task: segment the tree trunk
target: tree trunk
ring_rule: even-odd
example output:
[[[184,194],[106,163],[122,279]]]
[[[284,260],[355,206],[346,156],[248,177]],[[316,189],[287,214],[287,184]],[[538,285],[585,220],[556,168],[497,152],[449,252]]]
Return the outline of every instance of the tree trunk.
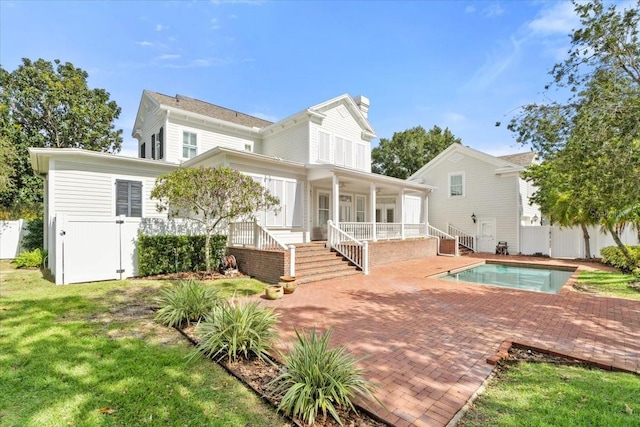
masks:
[[[206,268],[206,272],[209,273],[211,272],[211,264],[210,249],[210,245],[211,231],[207,229],[206,231],[205,242],[205,254]]]
[[[636,265],[636,261],[629,251],[626,245],[622,243],[617,233],[611,225],[607,225],[606,227],[618,247],[627,261],[629,266],[633,269]]]
[[[582,224],[581,223],[582,232],[583,230],[583,235],[585,246],[585,258],[587,259],[591,259],[592,257],[590,249],[590,237],[586,225]]]

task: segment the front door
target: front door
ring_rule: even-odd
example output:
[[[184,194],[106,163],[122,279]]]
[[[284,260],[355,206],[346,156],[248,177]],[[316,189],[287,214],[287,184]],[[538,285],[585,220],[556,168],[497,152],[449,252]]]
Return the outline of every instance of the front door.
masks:
[[[341,195],[339,199],[339,222],[352,222],[352,196]]]
[[[478,222],[479,234],[478,238],[477,251],[480,252],[495,252],[496,242],[495,230],[496,230],[496,219],[479,219]]]

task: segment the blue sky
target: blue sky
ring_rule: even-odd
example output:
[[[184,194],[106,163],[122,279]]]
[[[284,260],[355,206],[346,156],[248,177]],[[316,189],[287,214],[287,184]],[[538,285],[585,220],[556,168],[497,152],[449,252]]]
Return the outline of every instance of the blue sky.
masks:
[[[344,93],[367,96],[371,101],[369,120],[380,138],[391,138],[393,133],[420,125],[428,129],[435,125],[450,128],[466,145],[496,155],[525,151],[505,126],[519,106],[559,95],[542,93],[552,65],[565,57],[570,41],[568,34],[579,24],[570,2],[522,1],[184,1],[101,2],[95,1],[0,1],[0,64],[10,72],[19,66],[22,58],[68,61],[89,73],[89,87],[105,88],[123,110],[115,126],[124,130],[123,155],[136,155],[137,142],[130,135],[143,89],[148,89],[170,95],[181,94],[275,121]]]

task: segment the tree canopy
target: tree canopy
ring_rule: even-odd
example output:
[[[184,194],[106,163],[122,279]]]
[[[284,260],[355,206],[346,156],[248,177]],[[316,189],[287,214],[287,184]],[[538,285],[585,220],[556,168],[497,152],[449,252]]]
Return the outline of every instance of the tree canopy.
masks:
[[[640,204],[640,45],[638,41],[638,25],[640,21],[640,1],[625,9],[618,9],[616,3],[605,7],[602,1],[596,0],[588,3],[573,2],[582,25],[571,36],[571,47],[566,60],[555,65],[551,71],[552,80],[546,89],[560,89],[559,94],[568,91],[570,95],[566,100],[526,105],[520,114],[511,120],[508,128],[514,131],[519,142],[529,144],[539,153],[547,165],[535,168],[528,176],[539,189],[535,197],[547,215],[554,217],[553,207],[561,206],[563,198],[570,200],[572,213],[566,217],[567,225],[584,225],[596,222],[610,233],[625,256],[630,255],[619,239],[622,224],[637,222],[637,208]],[[549,100],[554,94],[548,93]]]
[[[42,200],[42,181],[32,173],[28,152],[28,147],[81,148],[104,152],[119,152],[122,142],[122,130],[116,130],[113,123],[119,116],[121,110],[104,89],[90,89],[87,83],[88,73],[68,62],[62,63],[59,59],[52,62],[41,59],[34,61],[24,58],[21,65],[11,73],[0,66],[0,138],[6,139],[15,152],[9,183],[0,193],[0,208],[7,210],[15,209],[36,208]]]
[[[444,129],[435,126],[427,132],[421,125],[401,132],[396,132],[391,139],[381,138],[378,146],[372,149],[372,172],[402,179],[406,179],[427,163],[450,145],[454,143],[461,143],[460,138],[456,138],[448,128]]]
[[[155,187],[152,191],[151,197],[158,200],[157,207],[159,212],[167,211],[172,216],[179,216],[189,218],[202,224],[206,234],[205,249],[205,255],[207,271],[211,271],[210,247],[210,238],[219,226],[225,225],[234,220],[243,217],[252,217],[257,212],[263,209],[277,208],[279,204],[279,199],[270,194],[268,190],[250,177],[228,167],[201,167],[199,168],[179,168],[157,178]]]

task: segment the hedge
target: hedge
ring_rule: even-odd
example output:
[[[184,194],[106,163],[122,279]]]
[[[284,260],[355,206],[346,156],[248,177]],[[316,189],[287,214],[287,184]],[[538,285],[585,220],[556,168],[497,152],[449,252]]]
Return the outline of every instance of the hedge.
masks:
[[[169,273],[192,271],[202,271],[206,269],[204,250],[205,240],[205,235],[189,236],[181,236],[163,235],[153,236],[139,235],[137,244],[138,258],[138,276],[145,276]],[[227,237],[223,235],[212,235],[211,240],[211,252],[212,266],[217,267],[220,259],[225,253]]]
[[[634,246],[626,245],[631,255],[635,260],[635,265],[630,265],[620,249],[616,246],[609,246],[601,249],[602,262],[627,272],[631,272],[640,267],[640,246]]]

